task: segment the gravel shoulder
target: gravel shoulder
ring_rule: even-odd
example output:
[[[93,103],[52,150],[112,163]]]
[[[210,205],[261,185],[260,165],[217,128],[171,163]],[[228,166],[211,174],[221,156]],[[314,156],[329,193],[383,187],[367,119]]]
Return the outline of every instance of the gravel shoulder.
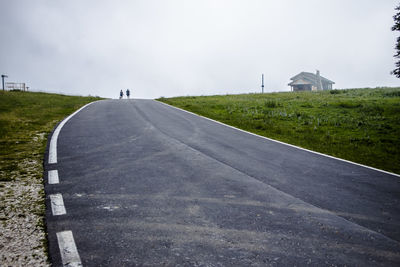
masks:
[[[50,266],[47,254],[47,239],[44,224],[44,210],[45,212],[44,199],[43,170],[41,155],[36,155],[36,157],[26,159],[19,163],[17,169],[12,172],[12,181],[0,182],[0,260],[1,266]],[[38,133],[29,140],[34,144],[41,143],[44,139],[44,133]]]
[[[47,140],[47,135],[51,133],[57,123],[70,114],[85,104],[101,99],[97,97],[90,97],[70,96],[37,92],[9,91],[0,91],[0,266],[49,266],[48,253],[48,243],[45,225],[45,198],[43,178],[43,161]]]

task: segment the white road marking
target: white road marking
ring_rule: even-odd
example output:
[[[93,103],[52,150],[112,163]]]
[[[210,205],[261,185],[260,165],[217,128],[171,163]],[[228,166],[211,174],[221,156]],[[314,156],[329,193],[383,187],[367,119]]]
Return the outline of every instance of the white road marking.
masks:
[[[81,260],[73,237],[72,231],[62,231],[64,232],[59,232],[56,234],[60,251],[63,266],[69,266],[73,267],[78,266],[82,266]]]
[[[59,182],[58,170],[50,170],[48,173],[48,183],[51,184],[58,184]]]
[[[105,209],[109,211],[113,211],[120,208],[119,206],[105,206],[101,208]]]
[[[63,120],[57,127],[53,133],[53,134],[50,141],[49,152],[49,158],[48,163],[51,164],[57,163],[57,144],[58,136],[62,128],[65,124],[70,119],[80,111],[94,102],[90,102],[92,103],[89,103],[79,109]]]
[[[66,210],[64,204],[62,195],[58,193],[59,194],[54,194],[50,195],[51,206],[53,215],[55,216],[59,215],[63,215],[66,214]]]
[[[329,155],[314,151],[306,149],[301,147],[286,143],[256,134],[249,132],[221,122],[202,116],[186,110],[170,105],[160,101],[155,100],[153,100],[165,105],[176,109],[196,116],[201,117],[210,121],[212,121],[219,124],[248,134],[262,138],[270,141],[288,146],[305,151],[315,154],[334,159],[348,163],[359,166],[363,167],[394,176],[400,177],[400,175],[398,174],[379,169],[369,166],[361,164],[347,160],[339,158]]]
[[[66,231],[57,233],[57,238],[62,260],[63,266],[75,267],[82,266],[81,260],[77,250],[73,236],[72,231]],[[70,119],[80,111],[94,102],[92,102],[85,105],[73,113],[62,121],[57,127],[54,131],[50,141],[49,152],[49,156],[48,163],[51,164],[57,163],[57,146],[58,136],[62,128],[68,121]],[[66,214],[66,210],[64,204],[63,199],[61,194],[50,194],[51,208],[54,216]],[[49,184],[59,184],[58,170],[50,170],[48,173],[48,180]]]

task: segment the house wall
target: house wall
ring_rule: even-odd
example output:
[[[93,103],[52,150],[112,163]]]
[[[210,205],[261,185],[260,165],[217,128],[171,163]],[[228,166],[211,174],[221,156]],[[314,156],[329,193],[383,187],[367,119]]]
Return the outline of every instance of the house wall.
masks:
[[[295,85],[291,86],[291,90],[294,91],[318,91],[318,88],[316,86],[308,84],[303,84],[301,85]],[[331,90],[332,88],[332,84],[328,83],[323,83],[323,89],[321,90]]]
[[[300,85],[295,85],[291,86],[293,87],[293,91],[311,91],[313,86],[309,84],[304,84]]]
[[[323,90],[331,90],[332,88],[332,84],[328,83],[323,83]]]

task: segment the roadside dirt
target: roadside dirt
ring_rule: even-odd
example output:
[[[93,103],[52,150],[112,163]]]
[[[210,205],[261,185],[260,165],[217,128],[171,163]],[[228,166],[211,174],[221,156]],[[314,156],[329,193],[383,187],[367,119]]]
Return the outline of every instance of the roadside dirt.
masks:
[[[37,175],[43,173],[42,161],[34,159],[27,159],[18,164],[19,172],[12,172],[13,176],[12,181],[0,182],[0,266],[50,266],[48,260],[46,249],[47,249],[47,240],[44,225],[44,192],[43,179],[42,175]],[[32,138],[32,142],[37,142],[44,138],[44,134],[39,134]],[[21,176],[21,169],[23,174]]]

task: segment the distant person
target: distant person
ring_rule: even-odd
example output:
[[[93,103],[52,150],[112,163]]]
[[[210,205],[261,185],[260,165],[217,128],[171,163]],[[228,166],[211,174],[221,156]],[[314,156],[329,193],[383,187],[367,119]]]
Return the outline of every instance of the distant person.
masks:
[[[120,99],[124,98],[123,97],[123,92],[124,91],[120,90]]]
[[[126,95],[129,100],[130,97],[130,91],[128,88],[126,91]]]

